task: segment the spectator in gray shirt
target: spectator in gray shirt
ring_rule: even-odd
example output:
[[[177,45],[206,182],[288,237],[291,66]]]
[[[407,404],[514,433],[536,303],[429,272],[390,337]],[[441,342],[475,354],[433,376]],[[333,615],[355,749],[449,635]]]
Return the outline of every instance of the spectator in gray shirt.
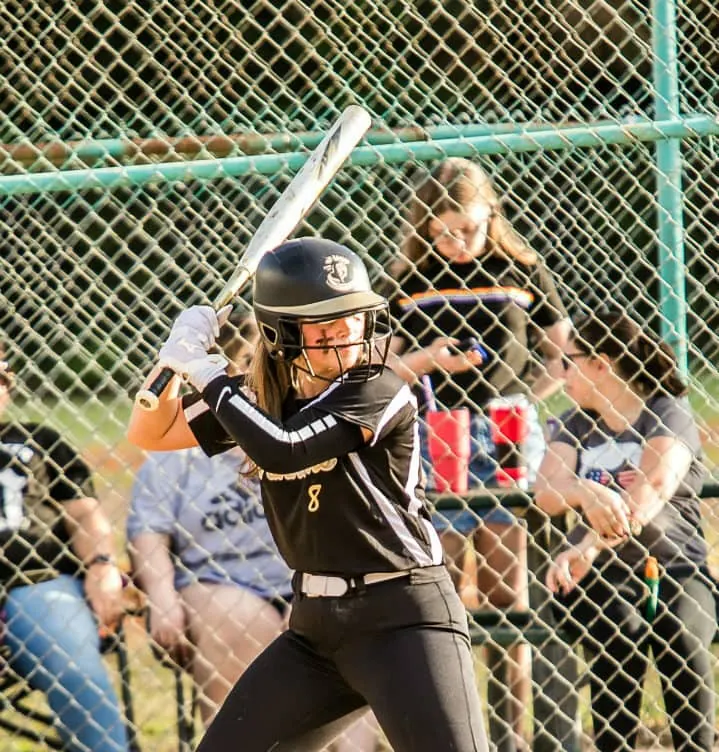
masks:
[[[661,679],[663,696],[675,750],[711,751],[714,747],[714,717],[713,660],[709,649],[716,629],[715,609],[697,493],[703,482],[700,437],[686,397],[687,389],[677,369],[676,359],[670,348],[622,312],[598,313],[580,322],[564,354],[567,392],[579,408],[564,415],[553,435],[536,484],[536,503],[551,516],[572,508],[580,513],[581,521],[569,536],[570,547],[555,558],[546,578],[567,629],[583,647],[590,671],[595,747],[601,752],[635,749],[643,684],[652,656]],[[646,581],[656,580],[658,571],[658,593],[649,588]]]
[[[290,594],[290,570],[276,553],[255,484],[239,476],[244,457],[232,452],[209,458],[199,449],[151,454],[138,473],[134,486],[127,530],[136,578],[148,597],[150,631],[154,640],[182,665],[189,664],[200,693],[200,708],[204,723],[208,723],[243,670],[284,628],[284,616]]]

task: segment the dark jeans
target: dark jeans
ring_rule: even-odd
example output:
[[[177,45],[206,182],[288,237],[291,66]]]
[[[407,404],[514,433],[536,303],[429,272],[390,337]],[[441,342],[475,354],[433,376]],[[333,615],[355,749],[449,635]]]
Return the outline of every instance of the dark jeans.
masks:
[[[591,676],[592,712],[596,748],[602,752],[635,749],[643,683],[648,666],[650,649],[661,679],[663,695],[675,750],[684,752],[700,750],[710,752],[713,748],[715,707],[710,647],[716,628],[714,597],[709,579],[699,571],[686,569],[662,573],[660,584],[658,610],[651,625],[645,620],[646,591],[641,578],[622,565],[611,565],[590,573],[568,597],[560,599],[562,616],[559,626],[576,635],[576,641],[583,645]]]
[[[466,613],[443,566],[414,571],[409,577],[367,586],[362,592],[336,598],[295,596],[289,631],[277,638],[251,665],[233,689],[201,743],[198,752],[220,752],[240,749],[244,752],[306,752],[320,749],[357,717],[349,714],[370,705],[395,752],[486,752],[487,746],[473,668]]]

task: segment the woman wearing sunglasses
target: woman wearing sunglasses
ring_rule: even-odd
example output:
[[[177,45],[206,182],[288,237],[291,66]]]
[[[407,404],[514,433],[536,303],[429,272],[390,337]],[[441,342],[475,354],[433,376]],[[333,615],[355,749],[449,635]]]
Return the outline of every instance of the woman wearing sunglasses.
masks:
[[[590,671],[595,745],[600,752],[634,749],[637,739],[642,692],[651,652],[659,674],[675,750],[712,750],[714,742],[713,660],[709,649],[717,625],[698,495],[704,475],[699,434],[686,397],[687,389],[670,348],[622,312],[600,312],[580,322],[565,351],[566,391],[578,406],[562,417],[553,435],[536,483],[536,503],[552,517],[572,509],[579,512],[582,520],[570,534],[568,549],[557,556],[547,575],[547,586],[555,593],[564,624],[584,650]],[[647,580],[648,564],[659,565],[658,604]]]

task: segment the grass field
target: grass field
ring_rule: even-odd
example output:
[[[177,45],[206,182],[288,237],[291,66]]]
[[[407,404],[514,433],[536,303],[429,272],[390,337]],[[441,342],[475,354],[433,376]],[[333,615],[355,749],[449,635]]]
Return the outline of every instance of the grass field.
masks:
[[[115,526],[118,549],[124,550],[125,539],[124,532],[127,504],[135,471],[142,460],[142,453],[123,438],[130,406],[127,398],[106,404],[94,402],[80,406],[62,403],[42,409],[34,404],[14,412],[15,417],[52,424],[80,450],[94,469],[98,495]],[[177,750],[173,674],[158,663],[150,651],[143,626],[138,619],[130,619],[127,626],[136,720],[140,730],[140,741],[144,752],[167,752]],[[701,424],[706,451],[708,468],[719,474],[719,378],[701,384],[692,396],[692,403]],[[654,677],[649,682],[643,714],[647,725],[646,749],[662,737],[664,727],[658,681]],[[707,537],[712,548],[712,563],[719,571],[719,500],[708,500],[705,509]],[[0,730],[0,752],[35,752],[38,748],[36,743],[13,739],[8,732]],[[479,649],[477,654],[481,688],[486,685]],[[554,413],[567,405],[560,399],[547,406]],[[588,727],[588,705],[586,693],[583,689],[585,729]]]

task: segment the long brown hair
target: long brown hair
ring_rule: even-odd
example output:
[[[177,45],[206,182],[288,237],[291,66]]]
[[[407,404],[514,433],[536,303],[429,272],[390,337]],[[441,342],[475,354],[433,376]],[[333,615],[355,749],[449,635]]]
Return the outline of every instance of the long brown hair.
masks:
[[[245,384],[255,396],[258,406],[274,418],[280,419],[282,415],[282,407],[291,387],[291,365],[283,361],[272,359],[261,340],[257,346],[249,368],[245,376]]]
[[[487,235],[487,252],[497,254],[502,254],[527,266],[537,264],[537,255],[526,242],[512,227],[502,212],[498,195],[487,174],[480,166],[463,158],[450,158],[441,162],[428,174],[424,171],[415,181],[415,192],[410,204],[407,220],[409,228],[401,244],[402,259],[393,267],[393,272],[411,265],[421,268],[429,263],[432,240],[429,235],[429,226],[432,219],[447,211],[468,212],[478,203],[487,205],[492,210]]]
[[[261,339],[257,345],[249,367],[245,375],[245,385],[255,397],[257,405],[275,419],[281,419],[282,413],[282,407],[291,387],[291,366],[285,362],[271,358]],[[248,477],[257,476],[259,472],[257,465],[249,459],[247,467],[241,474]]]
[[[231,313],[228,320],[220,329],[214,350],[223,354],[230,362],[230,369],[234,372],[244,372],[249,366],[251,358],[259,343],[259,330],[253,313],[240,302]]]

